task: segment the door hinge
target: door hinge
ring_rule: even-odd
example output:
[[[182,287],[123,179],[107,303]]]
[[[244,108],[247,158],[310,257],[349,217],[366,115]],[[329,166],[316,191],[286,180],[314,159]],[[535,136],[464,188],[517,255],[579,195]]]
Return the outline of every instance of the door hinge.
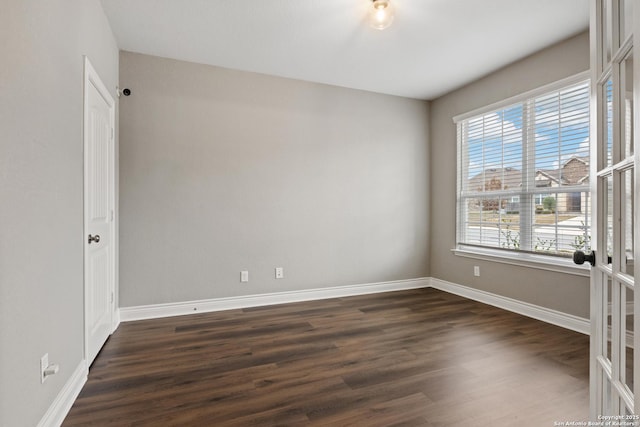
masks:
[[[111,131],[111,138],[113,141],[114,137],[114,129],[112,126]]]
[[[112,305],[114,302],[114,292],[111,292],[110,299],[112,301],[110,301]]]
[[[110,218],[111,222],[113,222],[115,218],[115,213],[113,209],[110,212]]]

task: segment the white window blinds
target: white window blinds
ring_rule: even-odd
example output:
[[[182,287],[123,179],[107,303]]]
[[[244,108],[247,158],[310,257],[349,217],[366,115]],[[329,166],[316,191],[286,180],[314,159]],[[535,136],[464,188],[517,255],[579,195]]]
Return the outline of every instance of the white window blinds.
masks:
[[[458,196],[457,201],[458,225],[457,230],[458,246],[480,246],[507,250],[533,252],[554,255],[570,255],[575,249],[588,249],[590,240],[589,161],[589,81],[582,81],[555,90],[533,95],[510,105],[458,120]]]

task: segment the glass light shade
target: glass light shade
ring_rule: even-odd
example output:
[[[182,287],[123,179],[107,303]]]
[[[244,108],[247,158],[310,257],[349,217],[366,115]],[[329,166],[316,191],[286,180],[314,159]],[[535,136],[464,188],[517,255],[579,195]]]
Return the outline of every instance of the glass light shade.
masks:
[[[372,5],[369,18],[371,27],[376,29],[381,30],[385,29],[389,27],[393,21],[394,17],[394,8],[389,0],[372,0]]]

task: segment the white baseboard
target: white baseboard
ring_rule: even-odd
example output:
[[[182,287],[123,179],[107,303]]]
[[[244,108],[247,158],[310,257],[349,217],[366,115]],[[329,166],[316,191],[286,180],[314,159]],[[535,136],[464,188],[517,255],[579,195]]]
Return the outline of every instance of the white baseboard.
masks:
[[[82,360],[75,370],[45,414],[38,424],[38,427],[60,427],[83,387],[87,379],[88,369],[85,360]]]
[[[116,308],[113,315],[112,323],[112,327],[111,334],[113,334],[118,328],[121,322],[121,314],[120,309]]]
[[[528,303],[461,285],[434,278],[431,278],[430,283],[431,287],[450,293],[500,308],[552,324],[558,326],[585,334],[590,335],[590,321],[587,319]]]
[[[257,295],[241,296],[182,302],[119,308],[119,321],[123,322],[167,317],[253,307],[332,298],[431,287],[549,323],[585,334],[589,334],[589,320],[576,316],[528,303],[435,278],[419,278],[413,279],[366,284],[343,286]]]
[[[430,287],[430,278],[419,278],[413,279],[334,287],[256,295],[220,298],[185,302],[128,307],[120,308],[120,318],[122,322],[182,315],[270,305],[350,296]]]

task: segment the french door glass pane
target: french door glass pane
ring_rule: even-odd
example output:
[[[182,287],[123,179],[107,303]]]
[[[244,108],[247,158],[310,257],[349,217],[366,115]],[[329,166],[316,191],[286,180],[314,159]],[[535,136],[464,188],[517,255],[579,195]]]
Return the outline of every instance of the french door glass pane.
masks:
[[[603,49],[602,50],[602,63],[605,64],[609,63],[611,61],[612,49],[612,0],[602,0],[603,7],[602,14],[602,32],[601,36]]]
[[[621,259],[621,272],[633,276],[634,270],[634,255],[633,251],[634,237],[634,224],[633,220],[634,208],[634,169],[629,169],[621,173],[621,201],[622,227],[621,244],[622,248]]]
[[[603,345],[604,343],[603,353],[610,365],[612,356],[611,340],[612,318],[611,304],[612,302],[612,282],[610,277],[604,273],[601,274],[603,279],[602,283],[605,284],[603,291],[602,312],[604,313],[603,320],[604,318],[603,327]]]
[[[613,247],[613,230],[614,226],[613,219],[613,177],[609,175],[606,179],[606,190],[604,195],[606,202],[606,208],[605,212],[606,218],[606,229],[604,230],[606,233],[606,252],[609,257],[613,256],[612,255]]]
[[[606,150],[605,157],[607,160],[606,165],[611,167],[613,160],[613,88],[612,79],[609,79],[601,90],[603,90],[602,99],[606,122],[604,124],[603,130],[604,136],[603,140],[606,142],[605,149]]]
[[[623,62],[620,67],[622,103],[621,108],[621,138],[623,150],[622,156],[627,157],[633,154],[633,67],[633,59],[631,53]]]
[[[634,388],[633,379],[633,367],[634,351],[633,347],[634,315],[634,291],[631,289],[623,285],[626,290],[626,294],[624,294],[626,301],[623,301],[622,308],[622,316],[625,322],[622,322],[623,334],[626,338],[625,365],[624,376],[623,381],[633,393]]]

